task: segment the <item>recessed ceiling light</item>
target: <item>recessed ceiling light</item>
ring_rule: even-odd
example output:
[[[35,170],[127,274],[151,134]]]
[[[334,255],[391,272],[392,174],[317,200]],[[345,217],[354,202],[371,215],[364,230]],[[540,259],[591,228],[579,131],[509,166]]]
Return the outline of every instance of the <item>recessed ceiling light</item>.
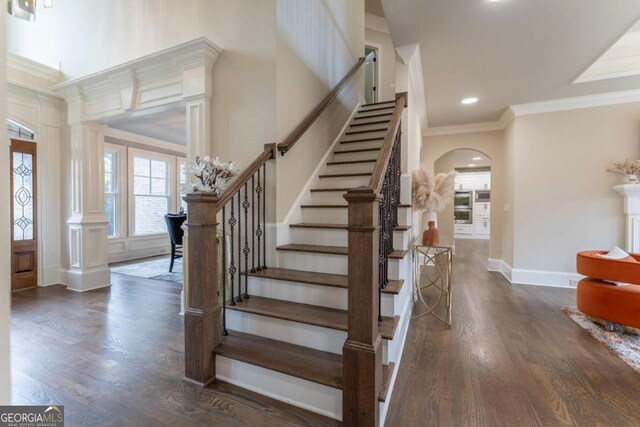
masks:
[[[481,160],[481,157],[473,157],[472,160],[477,161]]]
[[[471,104],[477,103],[478,99],[477,97],[470,97],[462,100],[461,103],[466,105]]]
[[[467,167],[474,167],[477,165],[473,163],[471,163],[467,165],[469,166]]]

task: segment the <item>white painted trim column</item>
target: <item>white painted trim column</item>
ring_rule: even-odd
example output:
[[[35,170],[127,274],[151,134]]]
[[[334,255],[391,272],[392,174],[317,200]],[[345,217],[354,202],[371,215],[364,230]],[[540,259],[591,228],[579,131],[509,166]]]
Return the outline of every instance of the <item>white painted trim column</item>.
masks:
[[[192,68],[183,70],[183,98],[185,102],[186,110],[186,132],[187,158],[192,160],[196,156],[204,156],[212,154],[211,141],[211,123],[212,119],[211,115],[212,77],[213,61],[203,57],[202,63]]]
[[[69,102],[69,114],[71,130],[71,174],[72,216],[68,219],[69,257],[70,268],[67,273],[67,283],[70,289],[82,292],[93,289],[110,286],[110,270],[108,264],[107,250],[108,246],[107,235],[108,220],[104,211],[104,125],[73,119],[78,116],[71,109],[81,107],[82,102]]]
[[[626,229],[625,233],[626,239],[626,250],[629,252],[640,253],[640,184],[627,184],[614,187],[614,190],[624,197],[624,213],[626,217]]]

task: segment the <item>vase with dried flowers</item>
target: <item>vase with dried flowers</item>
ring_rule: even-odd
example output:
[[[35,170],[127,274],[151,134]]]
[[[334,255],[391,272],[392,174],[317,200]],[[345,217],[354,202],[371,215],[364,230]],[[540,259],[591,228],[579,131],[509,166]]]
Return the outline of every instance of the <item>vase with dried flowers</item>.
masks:
[[[627,183],[638,184],[638,174],[640,174],[640,160],[631,160],[625,159],[625,162],[620,162],[614,163],[614,171],[619,172],[626,174],[627,178]]]
[[[211,193],[215,196],[220,196],[226,189],[228,185],[233,179],[239,175],[240,169],[236,163],[231,161],[226,162],[222,162],[217,158],[206,157],[196,157],[187,167],[185,171],[187,183],[182,185],[182,190],[184,193],[197,192],[206,192]]]
[[[454,183],[456,172],[442,173],[435,175],[430,171],[424,168],[421,168],[414,171],[412,175],[412,202],[414,209],[423,210],[423,230],[422,243],[430,246],[439,244],[439,232],[436,226],[435,221],[437,217],[437,213],[442,211],[453,199],[455,190]]]

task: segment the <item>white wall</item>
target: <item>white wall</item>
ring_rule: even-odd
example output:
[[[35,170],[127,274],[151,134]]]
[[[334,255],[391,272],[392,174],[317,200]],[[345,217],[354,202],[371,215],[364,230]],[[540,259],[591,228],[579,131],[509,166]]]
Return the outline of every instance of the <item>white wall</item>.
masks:
[[[339,0],[309,1],[301,2],[297,0],[277,0],[277,141],[282,141],[333,88],[364,53],[364,0],[343,1]],[[306,182],[359,101],[363,90],[363,81],[360,73],[305,134],[287,155],[277,159],[277,196],[276,221],[283,221]]]
[[[0,212],[0,223],[5,225],[0,227],[0,273],[0,404],[5,405],[10,404],[10,360],[9,349],[10,311],[10,291],[11,287],[10,272],[9,241],[10,219],[8,210],[3,208]],[[5,173],[9,170],[9,151],[6,142],[0,153],[0,171],[6,171],[0,175],[0,200],[9,200],[9,174]],[[0,41],[0,81],[5,81],[6,57],[4,41]],[[0,102],[0,132],[6,136],[6,111],[5,102]],[[4,34],[5,30],[6,14],[3,13],[0,23],[0,34]],[[2,84],[0,88],[0,99],[6,99],[6,85]]]
[[[622,211],[622,198],[611,188],[623,181],[623,177],[606,171],[615,161],[640,158],[640,103],[627,104],[515,117],[515,162],[514,251],[513,268],[518,269],[575,273],[575,254],[584,249],[609,249],[616,245],[624,245],[624,217]]]

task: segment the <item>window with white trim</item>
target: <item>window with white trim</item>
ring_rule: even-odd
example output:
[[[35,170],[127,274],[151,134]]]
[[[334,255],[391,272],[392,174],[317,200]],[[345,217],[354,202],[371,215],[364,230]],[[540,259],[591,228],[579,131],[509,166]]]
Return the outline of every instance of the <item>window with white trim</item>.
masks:
[[[105,149],[104,156],[104,189],[105,197],[104,201],[105,207],[105,213],[109,221],[107,228],[107,235],[109,238],[116,237],[119,218],[117,214],[118,210],[117,177],[117,170],[118,154],[115,150]]]
[[[183,209],[186,213],[187,209],[187,203],[182,199],[187,195],[183,191],[183,185],[187,183],[186,169],[187,167],[187,160],[183,158],[178,158],[178,184],[179,200],[178,207]]]

